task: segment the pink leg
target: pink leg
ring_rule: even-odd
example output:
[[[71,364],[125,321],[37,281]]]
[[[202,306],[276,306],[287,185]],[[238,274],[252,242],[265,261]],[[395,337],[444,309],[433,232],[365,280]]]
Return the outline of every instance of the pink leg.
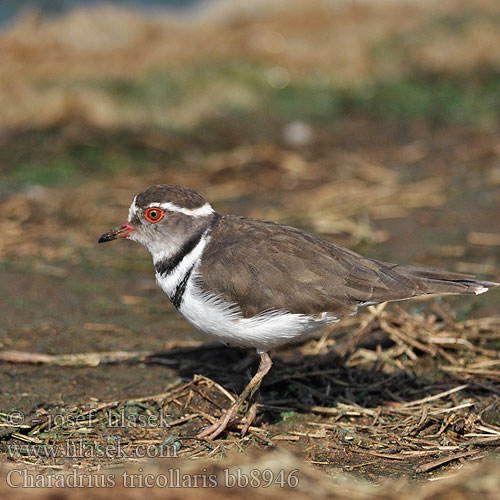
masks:
[[[245,436],[249,428],[253,422],[256,416],[257,410],[257,402],[254,402],[250,407],[247,412],[243,420],[243,424],[244,424],[241,431],[241,437]]]
[[[260,355],[260,362],[258,370],[244,390],[228,410],[226,410],[221,418],[216,422],[198,434],[196,437],[202,439],[207,439],[211,440],[215,438],[234,423],[241,421],[240,417],[238,417],[238,412],[240,407],[247,398],[251,400],[257,392],[263,379],[272,367],[272,360],[267,352]],[[255,401],[250,407],[244,420],[244,426],[242,430],[242,436],[246,433],[251,424],[255,418],[257,407]]]

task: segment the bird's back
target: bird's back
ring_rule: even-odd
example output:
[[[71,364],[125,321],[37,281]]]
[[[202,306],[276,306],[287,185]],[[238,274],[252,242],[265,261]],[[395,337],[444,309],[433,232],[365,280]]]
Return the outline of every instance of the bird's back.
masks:
[[[473,294],[485,291],[496,283],[475,280],[473,276],[386,263],[364,257],[350,250],[293,227],[282,225],[268,221],[228,215],[222,217],[212,229],[210,242],[204,250],[200,271],[201,286],[215,293],[226,301],[239,304],[245,318],[265,311],[276,310],[315,315],[326,312],[339,316],[354,313],[360,305],[405,299],[424,294]]]

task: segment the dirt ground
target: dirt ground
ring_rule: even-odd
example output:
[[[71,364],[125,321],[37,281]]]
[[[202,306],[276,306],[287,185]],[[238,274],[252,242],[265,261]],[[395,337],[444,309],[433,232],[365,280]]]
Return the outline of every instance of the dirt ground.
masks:
[[[235,427],[213,442],[193,438],[200,428],[211,423],[247,383],[257,365],[256,353],[211,343],[182,319],[156,284],[149,254],[133,242],[122,241],[98,247],[99,235],[125,220],[132,197],[151,184],[164,182],[188,185],[203,194],[218,211],[269,219],[302,227],[363,254],[389,261],[460,271],[496,281],[500,280],[500,131],[497,120],[483,122],[397,115],[381,116],[356,106],[327,121],[318,115],[299,121],[300,109],[312,110],[309,100],[289,119],[256,106],[234,114],[205,109],[193,122],[168,129],[154,122],[132,126],[115,113],[105,126],[92,118],[92,106],[81,116],[55,98],[48,122],[10,123],[11,103],[0,109],[5,124],[0,134],[0,457],[0,491],[20,492],[3,481],[13,469],[46,474],[93,474],[94,480],[111,481],[111,474],[123,490],[123,472],[157,477],[177,468],[192,479],[197,473],[227,487],[228,471],[268,470],[275,484],[258,492],[273,498],[305,498],[313,486],[319,498],[497,498],[500,439],[500,325],[498,288],[478,297],[449,297],[407,302],[361,313],[341,323],[329,336],[321,334],[273,353],[274,367],[263,383],[258,418],[243,439]],[[42,70],[49,72],[50,63],[26,70],[23,82],[39,91],[64,80],[57,71],[44,81]],[[20,73],[19,42],[14,35],[30,28],[25,23],[1,38]],[[140,87],[128,90],[120,113],[127,114],[132,94],[141,101]],[[288,61],[290,71],[304,72],[305,56]],[[367,19],[363,8],[348,13],[353,24]],[[420,13],[405,29],[410,31],[430,13]],[[235,36],[237,22],[230,17],[229,27],[225,37]],[[275,95],[288,105],[304,97]],[[54,35],[50,23],[41,22],[37,30]],[[92,70],[102,76],[105,66],[99,58]],[[216,488],[214,496],[230,496],[232,489]],[[243,17],[246,30],[263,25]],[[86,69],[86,86],[93,67],[85,53]],[[25,39],[26,63],[35,48]],[[56,23],[74,27],[75,15]],[[414,54],[428,53],[418,43],[411,45]],[[153,46],[158,35],[158,26],[150,31]],[[363,79],[379,75],[364,68]],[[175,64],[192,64],[187,54]],[[196,490],[183,489],[182,496],[196,495]],[[422,60],[415,56],[410,63],[422,67]],[[56,44],[53,58],[62,61]]]

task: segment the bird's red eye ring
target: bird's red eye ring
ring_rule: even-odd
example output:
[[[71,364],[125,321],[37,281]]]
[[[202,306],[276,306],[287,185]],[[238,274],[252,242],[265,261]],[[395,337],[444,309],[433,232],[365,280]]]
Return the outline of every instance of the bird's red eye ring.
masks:
[[[163,209],[153,207],[148,209],[147,209],[144,216],[149,222],[154,223],[158,222],[163,218],[165,213]]]

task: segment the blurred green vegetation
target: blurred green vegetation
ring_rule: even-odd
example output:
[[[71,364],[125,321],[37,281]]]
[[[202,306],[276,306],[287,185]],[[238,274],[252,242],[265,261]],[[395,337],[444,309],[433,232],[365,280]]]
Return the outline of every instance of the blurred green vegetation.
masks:
[[[153,147],[146,147],[137,140],[136,131],[129,129],[100,130],[94,127],[79,123],[68,135],[67,123],[45,128],[17,130],[4,137],[6,147],[0,147],[0,174],[3,178],[3,189],[24,184],[49,185],[79,182],[88,177],[103,176],[138,171],[155,167],[159,164],[163,165],[166,159],[175,159],[177,152],[176,147],[167,153]]]
[[[336,82],[334,75],[330,76],[320,73],[301,78],[270,84],[273,68],[246,61],[207,62],[168,71],[156,71],[138,80],[114,79],[94,84],[106,90],[125,105],[150,108],[151,112],[195,99],[214,86],[227,90],[227,99],[220,99],[220,108],[215,111],[237,118],[249,118],[254,114],[269,115],[273,120],[286,122],[303,119],[316,120],[327,123],[351,114],[362,114],[380,118],[407,120],[419,119],[442,123],[460,123],[476,125],[489,125],[495,123],[500,116],[500,74],[492,69],[473,75],[445,75],[425,73],[411,75],[404,79],[367,82],[347,87]]]
[[[462,124],[487,127],[496,124],[500,117],[500,73],[487,71],[473,75],[448,76],[428,74],[415,74],[403,80],[370,82],[348,87],[339,84],[322,74],[312,75],[302,79],[294,79],[281,88],[274,88],[269,81],[271,68],[246,61],[207,62],[166,71],[156,71],[135,80],[116,78],[92,82],[93,87],[103,90],[125,107],[141,109],[144,114],[165,113],[165,127],[152,126],[167,143],[157,146],[140,140],[148,125],[102,131],[89,127],[89,133],[66,137],[62,131],[68,124],[21,131],[0,150],[0,171],[9,185],[28,184],[47,185],[80,181],[83,177],[163,167],[179,158],[189,149],[206,154],[213,151],[230,149],[238,144],[280,140],[284,124],[297,120],[318,124],[322,129],[335,128],[341,119],[348,117],[363,117],[402,122],[419,120],[439,124]],[[196,99],[209,99],[207,110],[191,121],[183,119],[191,107],[197,108]],[[213,99],[203,97],[206,93],[209,97],[214,88],[218,90]],[[207,106],[206,101],[198,106]]]

